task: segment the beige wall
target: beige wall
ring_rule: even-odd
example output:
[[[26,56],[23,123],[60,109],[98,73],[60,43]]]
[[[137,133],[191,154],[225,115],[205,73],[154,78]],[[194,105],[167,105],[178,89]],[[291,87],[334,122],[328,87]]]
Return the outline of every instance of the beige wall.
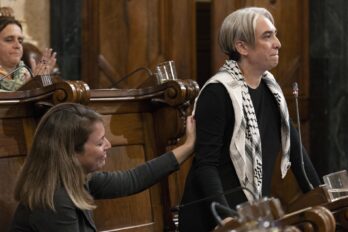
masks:
[[[50,0],[0,0],[0,7],[8,6],[6,7],[12,7],[15,13],[15,18],[22,22],[25,39],[26,41],[31,42],[38,46],[41,49],[45,48],[50,46],[49,41],[50,41],[49,32],[49,26],[50,22],[49,13]]]

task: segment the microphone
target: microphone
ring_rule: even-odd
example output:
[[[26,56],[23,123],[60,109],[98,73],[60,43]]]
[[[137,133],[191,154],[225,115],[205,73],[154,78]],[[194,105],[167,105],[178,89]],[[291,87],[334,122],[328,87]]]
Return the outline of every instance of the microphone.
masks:
[[[230,208],[220,204],[220,203],[214,201],[214,202],[211,203],[211,210],[214,217],[216,221],[219,225],[219,226],[223,226],[223,223],[221,218],[217,212],[217,208],[231,215],[232,216],[239,216],[238,212]]]
[[[240,186],[235,188],[234,188],[221,193],[219,193],[203,198],[183,204],[178,205],[172,208],[171,209],[172,212],[178,211],[182,208],[192,205],[200,203],[217,197],[219,196],[226,195],[242,190],[246,190],[247,191],[252,195],[254,201],[258,199],[254,193],[249,189],[245,187]]]
[[[33,75],[31,70],[28,66],[24,65],[22,65],[18,67],[13,70],[7,74],[3,76],[0,77],[0,81],[1,81],[6,78],[10,76],[17,71],[23,68],[26,68],[28,71],[32,79],[33,77]]]
[[[293,89],[293,94],[295,98],[296,111],[297,119],[297,123],[299,138],[300,149],[301,165],[302,171],[304,175],[305,179],[309,186],[312,191],[314,189],[312,184],[309,179],[306,172],[305,167],[303,154],[303,150],[301,132],[301,128],[299,112],[298,100],[298,96],[299,90],[297,82],[294,82],[292,87]]]

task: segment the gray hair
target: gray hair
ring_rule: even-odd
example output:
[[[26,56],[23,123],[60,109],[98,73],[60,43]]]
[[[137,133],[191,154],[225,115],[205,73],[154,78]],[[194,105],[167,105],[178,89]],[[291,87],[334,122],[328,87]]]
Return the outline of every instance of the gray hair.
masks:
[[[229,55],[230,59],[238,61],[240,59],[240,55],[237,51],[235,47],[235,41],[243,41],[252,46],[256,45],[255,44],[255,31],[256,21],[260,15],[268,19],[274,24],[274,20],[272,15],[267,9],[258,7],[247,7],[235,11],[228,15],[224,20],[221,27],[219,35],[219,43],[220,47],[225,54]]]

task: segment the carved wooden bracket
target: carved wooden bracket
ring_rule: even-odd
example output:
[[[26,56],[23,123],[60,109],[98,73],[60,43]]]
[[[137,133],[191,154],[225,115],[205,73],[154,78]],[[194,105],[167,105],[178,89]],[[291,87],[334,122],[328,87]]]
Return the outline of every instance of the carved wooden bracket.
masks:
[[[169,81],[162,84],[164,91],[162,98],[154,98],[153,101],[156,102],[161,102],[166,104],[170,106],[176,106],[185,104],[187,102],[193,101],[198,94],[199,90],[199,86],[198,85],[195,81],[188,79],[185,80],[181,80]]]
[[[199,92],[199,88],[198,84],[194,81],[189,79],[184,80],[168,81],[163,84],[164,92],[160,99],[157,97],[152,99],[152,102],[157,103],[162,103],[171,107],[167,107],[161,108],[155,112],[156,128],[157,140],[163,145],[173,145],[177,143],[179,138],[180,138],[185,134],[186,124],[186,117],[190,114],[189,110],[193,103]]]
[[[143,111],[148,111],[152,113],[153,117],[156,121],[155,125],[156,141],[163,147],[177,143],[178,139],[184,135],[185,131],[185,124],[187,115],[190,114],[190,109],[199,91],[198,83],[190,79],[182,80],[169,81],[160,85],[153,86],[140,89],[95,89],[91,90],[85,82],[81,81],[66,81],[59,79],[47,86],[40,86],[34,85],[33,88],[7,93],[2,93],[0,100],[0,104],[12,105],[25,104],[33,104],[38,117],[44,113],[53,105],[65,102],[73,102],[83,104],[87,104],[96,107],[104,102],[106,105],[103,109],[123,111],[125,113],[132,111],[136,112]]]
[[[65,81],[56,84],[56,88],[53,94],[52,99],[53,103],[56,104],[64,102],[74,102],[84,104],[88,103],[90,99],[90,91],[89,87],[85,82],[81,81]]]
[[[306,208],[286,215],[278,221],[283,225],[295,225],[301,229],[301,231],[316,231],[320,232],[335,231],[336,227],[336,222],[333,215],[329,210],[322,206],[315,206],[311,208]]]

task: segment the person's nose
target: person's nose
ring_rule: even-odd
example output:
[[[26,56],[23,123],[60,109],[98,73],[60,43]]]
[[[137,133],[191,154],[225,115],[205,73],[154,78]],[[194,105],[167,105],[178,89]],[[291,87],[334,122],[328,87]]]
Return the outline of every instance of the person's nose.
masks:
[[[281,47],[281,43],[277,36],[275,36],[274,42],[274,46],[276,49],[280,49]]]
[[[22,47],[22,43],[18,40],[15,40],[14,43],[14,47],[18,49],[20,49]]]
[[[105,150],[107,150],[111,148],[111,144],[107,138],[105,138],[105,144],[106,142],[105,146]]]

